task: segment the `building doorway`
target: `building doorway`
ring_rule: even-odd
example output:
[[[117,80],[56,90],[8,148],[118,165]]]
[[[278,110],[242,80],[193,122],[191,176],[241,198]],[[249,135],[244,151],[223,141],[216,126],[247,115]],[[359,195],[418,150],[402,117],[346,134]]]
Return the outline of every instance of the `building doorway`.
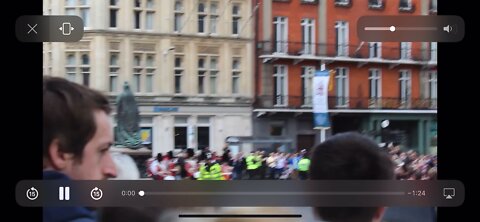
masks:
[[[299,152],[303,149],[306,149],[308,153],[309,152],[315,144],[315,135],[297,135],[297,144],[296,151]]]

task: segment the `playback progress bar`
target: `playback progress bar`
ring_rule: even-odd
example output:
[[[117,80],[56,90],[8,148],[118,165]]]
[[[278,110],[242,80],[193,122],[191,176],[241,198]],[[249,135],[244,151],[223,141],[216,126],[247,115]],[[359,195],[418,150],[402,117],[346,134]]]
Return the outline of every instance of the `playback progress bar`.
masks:
[[[219,195],[232,196],[241,195],[239,196],[246,195],[263,195],[268,196],[272,195],[287,196],[298,196],[302,195],[313,196],[366,196],[370,195],[377,196],[398,196],[407,195],[407,192],[147,192],[140,190],[139,192],[140,196],[149,195],[161,195],[172,196],[170,195],[176,196],[181,195],[204,196],[208,196],[212,195],[214,196]]]

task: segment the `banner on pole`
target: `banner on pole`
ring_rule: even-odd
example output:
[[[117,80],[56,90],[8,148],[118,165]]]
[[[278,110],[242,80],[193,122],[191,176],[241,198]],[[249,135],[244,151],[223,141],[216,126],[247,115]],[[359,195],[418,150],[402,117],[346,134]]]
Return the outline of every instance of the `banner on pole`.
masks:
[[[313,97],[313,107],[314,127],[315,129],[328,128],[330,127],[330,124],[328,112],[328,97],[329,79],[330,75],[328,70],[324,70],[320,71],[316,71],[315,75],[312,82],[313,82],[312,99]]]

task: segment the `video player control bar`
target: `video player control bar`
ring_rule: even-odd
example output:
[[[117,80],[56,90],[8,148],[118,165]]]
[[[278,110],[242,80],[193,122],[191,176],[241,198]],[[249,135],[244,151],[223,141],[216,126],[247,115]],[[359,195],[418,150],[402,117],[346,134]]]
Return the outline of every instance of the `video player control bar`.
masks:
[[[222,206],[345,206],[356,207],[379,206],[431,206],[452,207],[459,206],[463,203],[465,196],[465,187],[460,181],[450,180],[418,181],[398,181],[392,180],[366,181],[362,180],[344,181],[333,181],[315,180],[307,181],[285,180],[272,180],[216,181],[153,181],[149,180],[129,181],[112,180],[104,181],[64,181],[26,180],[18,183],[16,187],[16,200],[19,205],[28,207],[63,206],[118,207],[122,206],[167,207]]]

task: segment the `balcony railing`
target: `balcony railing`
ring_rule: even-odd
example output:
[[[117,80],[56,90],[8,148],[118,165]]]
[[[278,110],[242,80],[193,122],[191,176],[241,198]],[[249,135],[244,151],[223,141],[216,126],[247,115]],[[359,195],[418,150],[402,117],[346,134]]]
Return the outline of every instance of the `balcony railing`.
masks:
[[[372,52],[373,52],[368,43],[356,45],[346,45],[326,44],[322,44],[306,42],[296,42],[278,41],[274,42],[270,41],[261,41],[258,49],[260,55],[274,55],[281,56],[283,55],[309,57],[318,56],[335,58],[336,57],[351,58],[374,59]],[[405,57],[409,57],[413,61],[421,61],[423,62],[430,61],[431,50],[427,48],[421,49],[411,49],[406,52],[405,50],[401,50],[400,45],[396,47],[382,46],[381,47],[381,57],[375,59],[395,60],[405,59]]]
[[[328,96],[328,105],[329,109],[365,109],[380,110],[378,109],[386,110],[390,109],[419,110],[437,110],[437,99],[431,99],[415,98],[407,99],[388,97],[375,98],[363,97],[344,97]],[[312,96],[305,97],[301,96],[275,96],[257,96],[255,104],[256,108],[301,109],[308,109],[312,107]]]

